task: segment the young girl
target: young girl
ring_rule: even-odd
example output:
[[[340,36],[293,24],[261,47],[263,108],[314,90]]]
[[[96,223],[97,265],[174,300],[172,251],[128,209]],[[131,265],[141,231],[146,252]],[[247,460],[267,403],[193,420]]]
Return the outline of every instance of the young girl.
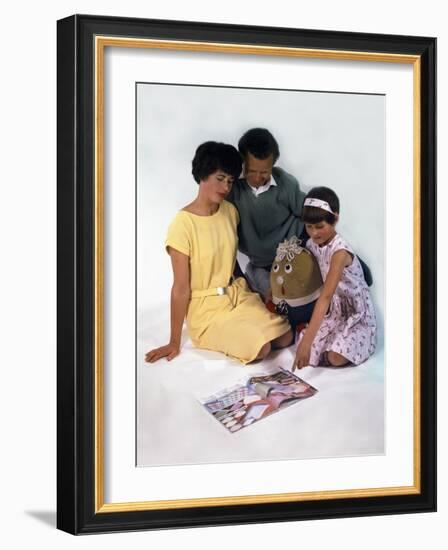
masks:
[[[309,325],[300,335],[293,368],[301,368],[308,365],[337,367],[351,364],[358,365],[374,353],[376,342],[376,324],[374,308],[359,260],[349,245],[337,234],[335,229],[339,216],[339,199],[331,189],[324,187],[315,187],[305,197],[301,216],[310,239],[306,243],[307,248],[312,252],[318,261],[324,283],[322,292],[316,304]]]

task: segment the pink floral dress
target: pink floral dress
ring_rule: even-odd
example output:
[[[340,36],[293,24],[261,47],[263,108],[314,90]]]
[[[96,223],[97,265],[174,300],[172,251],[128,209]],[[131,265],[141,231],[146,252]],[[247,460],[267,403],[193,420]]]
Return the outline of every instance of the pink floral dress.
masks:
[[[328,313],[324,318],[311,347],[310,365],[316,366],[322,364],[321,357],[323,353],[330,350],[338,353],[345,357],[354,365],[358,365],[366,360],[374,353],[376,344],[376,324],[375,313],[369,290],[365,281],[360,263],[350,246],[337,234],[328,245],[320,247],[309,239],[305,246],[316,256],[324,282],[330,269],[331,258],[337,250],[346,250],[353,256],[352,264],[344,269],[342,276],[333,296]],[[300,340],[303,336],[303,331]]]

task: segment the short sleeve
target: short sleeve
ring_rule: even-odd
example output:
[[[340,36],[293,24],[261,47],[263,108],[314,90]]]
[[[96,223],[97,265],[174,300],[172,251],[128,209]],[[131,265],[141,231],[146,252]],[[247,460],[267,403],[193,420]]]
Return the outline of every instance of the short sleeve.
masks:
[[[168,247],[171,247],[180,252],[188,256],[191,256],[191,240],[190,233],[185,222],[185,218],[179,212],[169,226],[165,242],[165,246],[168,252]]]
[[[239,214],[237,209],[234,204],[229,202],[226,199],[226,204],[230,214],[230,216],[232,220],[235,225],[235,227],[239,224],[240,220]]]
[[[342,250],[346,251],[351,257],[353,262],[353,260],[355,256],[355,254],[353,250],[349,244],[338,235],[335,238],[335,243],[334,241],[333,249],[331,254],[331,258],[333,256],[335,252]]]
[[[344,250],[351,254],[353,256],[355,255],[353,250],[351,246],[339,235],[336,236],[337,241],[335,241],[336,246],[338,251],[339,250]]]

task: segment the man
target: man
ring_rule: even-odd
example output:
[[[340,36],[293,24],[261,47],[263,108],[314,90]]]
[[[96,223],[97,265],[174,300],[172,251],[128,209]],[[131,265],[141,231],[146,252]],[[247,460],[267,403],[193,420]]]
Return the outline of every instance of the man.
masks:
[[[270,295],[270,284],[269,279],[271,266],[274,260],[277,246],[280,242],[295,235],[301,237],[304,225],[299,218],[305,193],[301,189],[296,178],[279,167],[274,166],[279,156],[279,148],[276,140],[267,129],[253,128],[245,133],[239,141],[238,148],[243,160],[243,178],[235,182],[227,199],[235,205],[239,212],[240,222],[238,229],[239,250],[250,258],[245,273],[248,282],[254,291],[259,292],[266,300]]]
[[[278,143],[270,132],[263,128],[254,128],[247,131],[239,140],[238,148],[243,160],[243,177],[234,183],[227,199],[234,204],[239,213],[240,221],[238,228],[239,250],[249,258],[244,275],[252,289],[261,294],[266,302],[270,297],[270,270],[275,257],[277,247],[280,242],[295,235],[305,242],[308,238],[300,218],[303,201],[306,193],[301,190],[299,183],[295,177],[275,165],[280,155]],[[371,287],[372,277],[368,266],[359,258],[367,284]]]

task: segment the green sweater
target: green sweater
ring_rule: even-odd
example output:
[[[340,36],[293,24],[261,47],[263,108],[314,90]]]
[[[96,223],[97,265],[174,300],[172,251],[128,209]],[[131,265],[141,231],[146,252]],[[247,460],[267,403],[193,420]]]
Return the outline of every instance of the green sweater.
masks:
[[[240,220],[238,228],[239,250],[249,257],[250,261],[257,267],[270,267],[275,257],[277,245],[282,241],[294,235],[300,237],[303,227],[299,217],[305,193],[301,191],[297,179],[280,168],[274,167],[271,173],[277,186],[272,186],[266,191],[255,197],[245,179],[241,179],[234,183],[227,200],[233,203],[239,212]]]

